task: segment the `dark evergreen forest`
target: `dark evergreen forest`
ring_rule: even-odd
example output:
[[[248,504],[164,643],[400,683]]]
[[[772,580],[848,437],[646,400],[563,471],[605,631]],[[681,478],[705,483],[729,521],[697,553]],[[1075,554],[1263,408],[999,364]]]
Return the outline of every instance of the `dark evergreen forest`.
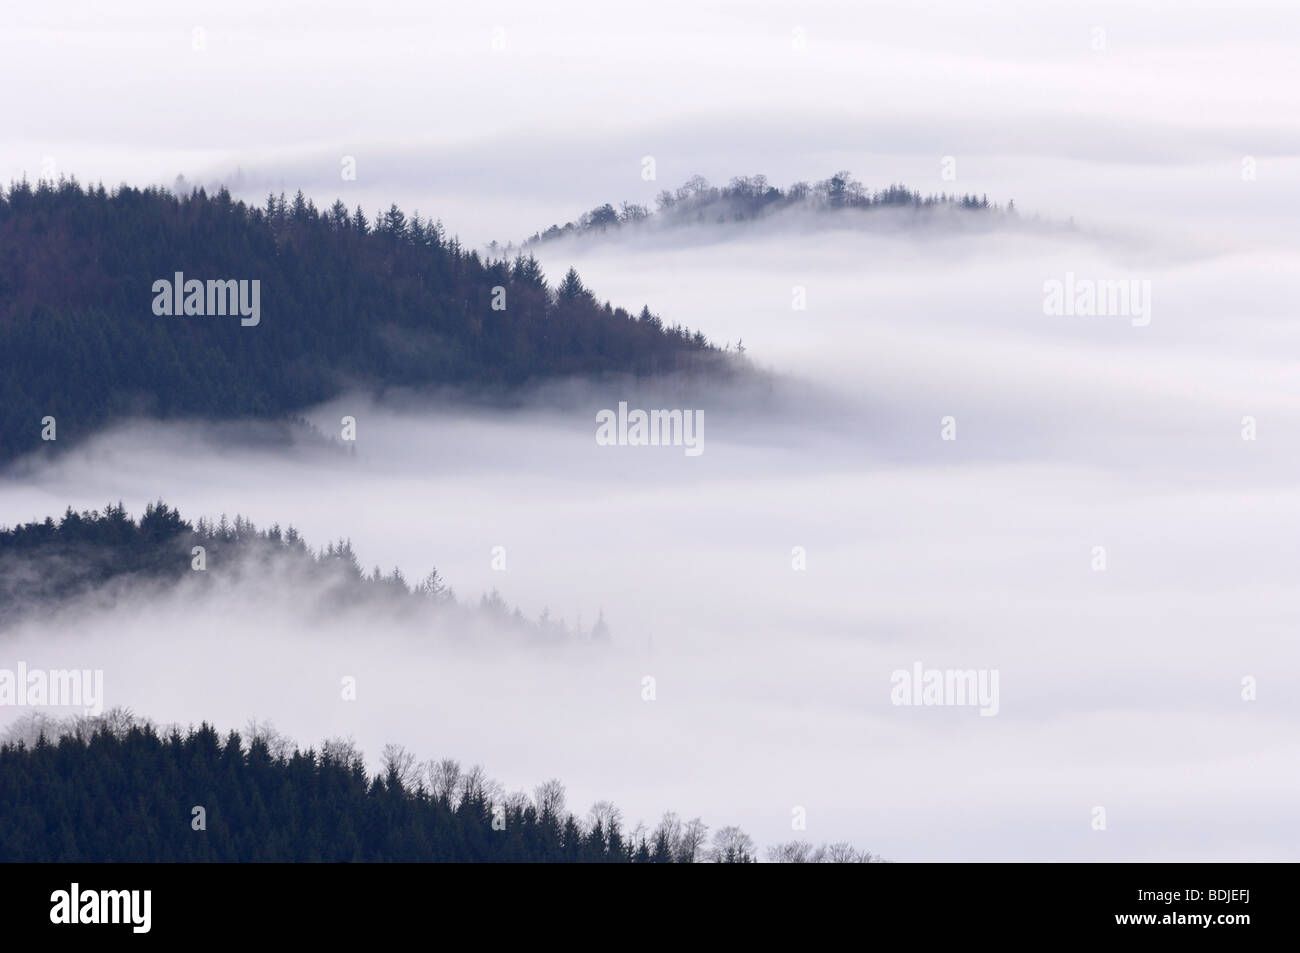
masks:
[[[268,726],[251,726],[246,738],[232,731],[223,739],[213,727],[160,730],[120,709],[64,726],[55,738],[39,731],[31,744],[23,739],[0,745],[0,860],[49,862],[290,861],[749,863],[757,859],[753,840],[736,826],[720,827],[710,839],[705,824],[667,812],[654,829],[627,826],[618,807],[598,801],[583,819],[566,810],[564,785],[555,779],[538,786],[533,793],[504,793],[478,766],[466,769],[450,758],[421,764],[399,745],[385,748],[382,769],[371,777],[350,739],[332,739],[317,749],[299,750]],[[845,843],[820,845],[794,841],[769,847],[767,859],[780,862],[875,862],[880,858]]]
[[[487,260],[447,235],[440,222],[408,216],[395,206],[372,218],[339,202],[323,212],[299,193],[292,199],[270,196],[262,209],[234,200],[226,190],[175,195],[165,189],[82,187],[74,181],[23,183],[0,191],[0,462],[41,447],[42,418],[55,417],[60,446],[124,415],[278,419],[355,387],[450,385],[504,389],[559,375],[725,373],[733,364],[696,332],[665,324],[645,307],[637,314],[599,302],[573,269],[552,288],[533,256]],[[188,279],[260,281],[260,324],[244,328],[238,316],[155,316],[153,283],[179,272]]]
[[[384,749],[382,771],[371,777],[350,739],[329,739],[317,750],[299,750],[265,723],[222,738],[212,727],[160,729],[119,708],[102,715],[56,721],[39,709],[10,724],[0,752],[0,861],[368,861],[751,862],[757,858],[753,841],[736,827],[722,827],[709,840],[704,824],[667,813],[655,829],[627,828],[617,807],[598,802],[584,819],[565,811],[563,784],[549,780],[530,795],[503,792],[478,768],[463,769],[450,759],[419,764],[399,745]],[[399,570],[363,572],[347,539],[313,551],[293,528],[259,529],[246,519],[188,522],[173,508],[159,501],[134,520],[120,503],[0,530],[0,632],[26,612],[39,611],[112,582],[165,585],[208,578],[237,562],[278,561],[276,579],[315,582],[341,606],[406,604],[414,610],[451,614],[454,623],[489,612],[494,623],[535,639],[578,635],[596,641],[609,637],[603,618],[588,632],[575,632],[545,618],[529,622],[493,594],[473,606],[460,605],[435,569],[420,583],[409,584]],[[818,846],[793,840],[767,849],[768,860],[795,862],[866,862],[880,859],[843,843]],[[192,572],[193,546],[202,546],[212,570]],[[205,830],[192,828],[194,806],[205,808]]]
[[[702,839],[684,840],[682,827],[671,822],[635,840],[621,828],[617,811],[600,804],[585,825],[563,809],[563,789],[556,781],[540,787],[535,801],[523,796],[496,796],[481,770],[462,771],[454,762],[434,762],[426,779],[406,753],[390,750],[385,770],[369,778],[358,753],[345,742],[326,743],[320,751],[274,751],[267,738],[254,736],[246,743],[236,731],[223,738],[210,726],[161,734],[151,725],[100,725],[50,741],[42,734],[34,745],[6,744],[0,751],[0,859],[14,861],[592,861],[674,862],[701,859]],[[733,851],[726,861],[752,861],[752,852]],[[196,831],[194,807],[203,807],[203,829]]]
[[[474,621],[492,622],[497,630],[512,631],[533,639],[585,638],[600,642],[610,636],[602,614],[590,628],[574,629],[546,614],[536,620],[527,620],[517,608],[512,610],[495,590],[473,603],[462,603],[436,568],[419,580],[408,581],[399,567],[385,573],[377,565],[367,573],[360,564],[349,539],[339,539],[314,550],[292,526],[260,529],[244,516],[189,522],[163,501],[147,505],[140,519],[133,519],[120,502],[97,510],[66,510],[63,517],[0,528],[0,629],[29,613],[45,611],[62,600],[84,595],[111,583],[168,586],[180,581],[208,583],[224,572],[276,574],[305,592],[319,593],[322,608],[368,606],[377,609],[405,609],[450,615],[470,629]],[[203,572],[195,572],[195,547],[202,547]]]

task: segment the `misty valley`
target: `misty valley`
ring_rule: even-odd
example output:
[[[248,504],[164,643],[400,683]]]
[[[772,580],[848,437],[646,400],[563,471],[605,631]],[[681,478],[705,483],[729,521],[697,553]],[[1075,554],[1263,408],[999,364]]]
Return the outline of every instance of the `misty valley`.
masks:
[[[1290,211],[1300,198],[1299,8],[1268,0],[1190,4],[746,3],[666,0],[652,8],[566,0],[473,7],[394,0],[381,5],[17,2],[0,30],[0,88],[14,91],[0,121],[0,803],[0,922],[83,943],[128,936],[339,940],[428,910],[448,925],[520,923],[549,886],[621,912],[629,895],[583,891],[592,864],[867,864],[869,915],[892,929],[915,920],[986,924],[995,940],[1188,926],[1242,937],[1275,865],[1300,857],[1300,594],[1297,590],[1300,252]],[[496,865],[443,879],[440,863]],[[539,882],[531,863],[572,864]],[[804,924],[787,899],[776,918]]]
[[[1013,774],[1046,720],[1081,738],[1098,731],[1140,765],[1147,730],[1164,735],[1160,700],[1148,698],[1123,728],[1081,711],[1079,693],[1101,684],[1133,700],[1095,632],[1110,631],[1127,659],[1132,572],[1198,551],[1236,552],[1240,579],[1276,577],[1266,541],[1285,532],[1263,512],[1211,510],[1157,492],[1175,474],[1198,472],[1191,499],[1215,499],[1282,462],[1276,445],[1196,470],[1224,417],[1177,399],[1198,356],[1120,377],[1095,335],[1159,330],[1161,323],[1052,324],[1042,276],[1106,271],[1056,261],[1091,256],[1097,237],[959,203],[954,214],[990,217],[977,236],[954,231],[956,281],[934,282],[935,260],[916,255],[939,225],[900,227],[888,218],[912,192],[854,209],[836,176],[778,214],[864,215],[863,223],[787,236],[771,215],[659,221],[651,245],[628,237],[652,220],[571,230],[500,257],[468,249],[437,221],[274,196],[257,208],[226,193],[17,183],[0,200],[3,297],[6,480],[0,537],[0,619],[7,671],[45,672],[68,705],[3,704],[13,803],[42,803],[56,829],[84,810],[78,781],[137,748],[155,767],[110,781],[127,802],[200,739],[210,757],[266,764],[202,801],[210,824],[196,832],[163,801],[131,820],[103,819],[41,846],[12,833],[27,859],[363,859],[846,860],[989,853],[964,814],[1012,811],[1038,831],[1039,850],[1089,853],[1093,803],[1075,836],[1016,803],[1023,795],[1064,813],[1088,797],[1088,759],[1030,779],[1013,802],[977,780],[986,769]],[[258,324],[153,313],[156,275],[260,275],[262,315]],[[1204,685],[1208,675],[1187,640],[1210,639],[1210,614],[1147,626],[1133,679]],[[296,771],[316,786],[337,774],[339,802],[271,829],[220,807]],[[500,767],[507,781],[436,800],[427,761],[393,774],[392,749]],[[1009,292],[978,317],[987,333],[966,343],[962,274],[998,263],[1038,297]],[[1163,584],[1201,605],[1240,583],[1208,575],[1210,562],[1186,564]],[[398,803],[405,827],[335,839],[337,824]],[[619,808],[545,812],[529,787],[558,774],[574,802]],[[926,790],[943,790],[950,820],[923,838],[908,819]],[[697,837],[658,832],[652,819],[693,805]],[[678,203],[736,203],[745,193],[696,184]],[[657,304],[628,310],[601,302],[588,283]],[[1229,650],[1244,659],[1270,652],[1264,628]],[[1201,730],[1231,733],[1241,716],[1212,709]],[[46,757],[59,769],[60,795],[36,794]],[[1115,380],[1113,406],[1094,404],[1100,376]],[[931,288],[922,319],[909,318],[919,287]],[[38,236],[57,256],[18,255]],[[866,299],[856,268],[878,261]],[[718,326],[719,347],[685,325]],[[771,785],[772,763],[788,764],[788,781]],[[1206,515],[1193,527],[1179,516],[1191,504]],[[350,753],[341,765],[321,757],[340,744]],[[1060,344],[1083,336],[1095,345],[1066,353]],[[686,254],[662,239],[689,232]],[[950,364],[956,346],[981,356]]]

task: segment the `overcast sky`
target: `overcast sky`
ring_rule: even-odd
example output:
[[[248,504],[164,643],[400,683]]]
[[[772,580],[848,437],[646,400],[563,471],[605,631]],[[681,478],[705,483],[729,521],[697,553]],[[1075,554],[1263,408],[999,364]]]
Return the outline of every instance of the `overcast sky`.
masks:
[[[1290,3],[716,3],[676,0],[648,5],[564,2],[432,3],[179,3],[157,0],[119,9],[92,2],[11,4],[0,40],[0,81],[8,92],[0,144],[0,177],[37,176],[46,165],[87,180],[171,183],[179,173],[196,182],[228,181],[259,201],[267,189],[304,190],[326,204],[338,196],[373,210],[392,202],[438,217],[471,242],[522,237],[608,199],[646,200],[697,172],[718,181],[760,171],[776,181],[820,178],[847,167],[871,185],[901,180],[921,189],[953,187],[939,178],[942,156],[957,159],[958,185],[1049,214],[1092,216],[1103,210],[1136,220],[1177,213],[1192,189],[1206,212],[1240,200],[1240,159],[1252,155],[1259,165],[1256,194],[1297,199],[1300,10]],[[357,159],[357,181],[340,179],[344,155]],[[643,182],[641,159],[655,156],[657,182]]]

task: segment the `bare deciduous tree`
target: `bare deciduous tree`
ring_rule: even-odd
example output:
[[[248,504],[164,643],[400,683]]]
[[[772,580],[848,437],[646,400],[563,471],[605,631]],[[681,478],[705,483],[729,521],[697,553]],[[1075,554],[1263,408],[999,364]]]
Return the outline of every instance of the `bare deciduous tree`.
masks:
[[[462,803],[466,800],[474,801],[475,800],[486,801],[490,799],[490,782],[482,765],[474,765],[460,775],[458,783],[459,789],[457,804]]]
[[[321,745],[321,757],[335,763],[344,764],[351,767],[364,763],[363,755],[353,738],[349,737],[335,737],[324,740]]]
[[[716,831],[712,840],[712,846],[707,856],[712,863],[739,863],[752,862],[755,858],[755,848],[753,840],[737,826],[727,826]]]
[[[432,760],[426,763],[426,772],[430,790],[433,796],[448,803],[454,810],[457,805],[460,789],[461,769],[459,763],[453,759]]]
[[[698,862],[707,837],[708,827],[697,817],[689,821],[683,826],[677,852],[677,858],[679,862],[688,863]]]
[[[404,790],[412,790],[421,780],[417,769],[415,755],[399,744],[387,744],[383,749],[381,762],[383,771],[389,781],[395,781]]]
[[[883,859],[866,850],[858,851],[845,841],[832,844],[823,844],[815,848],[807,841],[791,841],[769,847],[767,851],[768,862],[781,863],[881,863]]]
[[[808,842],[800,841],[792,841],[771,846],[767,850],[768,861],[776,863],[809,863],[812,852],[811,846]]]
[[[560,818],[565,811],[566,793],[564,785],[557,779],[551,779],[538,786],[535,790],[535,805],[540,816],[545,817]]]
[[[265,746],[271,758],[277,760],[286,759],[290,757],[295,747],[292,741],[278,731],[270,721],[259,721],[255,719],[249,719],[246,725],[245,734],[246,740],[250,747],[255,743],[261,743]]]
[[[680,848],[682,828],[680,820],[675,812],[668,811],[663,816],[654,833],[653,843],[656,851],[666,853],[675,859]]]
[[[609,801],[600,801],[595,803],[589,811],[588,820],[589,829],[594,829],[598,823],[606,837],[615,826],[621,827],[622,821],[622,811]]]

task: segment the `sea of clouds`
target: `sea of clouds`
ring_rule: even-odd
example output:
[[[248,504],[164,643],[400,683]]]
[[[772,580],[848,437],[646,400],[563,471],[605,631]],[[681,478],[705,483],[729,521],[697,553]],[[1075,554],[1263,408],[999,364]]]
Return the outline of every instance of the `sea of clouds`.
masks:
[[[199,24],[154,25],[128,42],[160,45],[181,78],[161,119],[191,153],[142,149],[149,131],[129,125],[65,139],[28,121],[21,155],[64,154],[73,170],[235,182],[253,200],[268,187],[440,215],[469,241],[518,239],[606,200],[643,200],[699,171],[717,180],[762,171],[779,183],[851,169],[869,184],[980,192],[1077,227],[943,234],[885,216],[828,228],[792,220],[538,246],[552,280],[573,264],[600,297],[744,346],[771,386],[723,386],[688,398],[706,415],[704,450],[596,445],[596,411],[651,397],[619,383],[569,382],[507,410],[436,395],[383,404],[353,393],[307,414],[326,435],[357,419],[356,456],[223,444],[184,424],[123,424],[53,461],[12,468],[0,483],[0,522],[12,523],[122,499],[134,513],[161,496],[191,519],[225,513],[296,526],[314,545],[349,536],[363,562],[418,578],[435,565],[464,599],[495,589],[527,614],[609,622],[609,646],[448,645],[398,620],[310,613],[311,593],[260,587],[122,599],[115,609],[50,616],[3,635],[3,657],[47,667],[103,667],[106,699],[163,722],[270,720],[303,743],[352,734],[374,764],[384,743],[482,764],[509,789],[561,777],[575,807],[606,798],[648,823],[666,808],[745,828],[759,842],[846,839],[896,860],[1264,860],[1299,854],[1296,539],[1300,537],[1297,246],[1281,211],[1297,201],[1295,106],[1293,10],[1262,3],[1249,15],[1192,4],[1175,16],[1133,6],[948,8],[945,16],[768,4],[751,17],[726,4],[704,6],[684,37],[659,35],[669,17],[572,10],[567,20],[503,6],[506,50],[491,51],[492,19],[428,25],[415,5],[393,8],[406,29],[379,74],[325,71],[323,56],[353,46],[347,12],[304,13],[306,33],[217,12]],[[998,671],[999,711],[891,704],[891,675],[914,666]],[[1150,282],[1150,321],[1045,314],[1045,284],[1066,277]],[[333,76],[332,84],[267,96],[212,137],[181,109],[242,88],[255,61],[296,89],[297,75]],[[129,41],[88,31],[90,62]],[[207,59],[194,61],[189,27],[207,27]],[[13,35],[49,36],[31,10]],[[337,181],[342,155],[357,157],[358,181]],[[656,155],[659,181],[641,179],[643,156]],[[359,679],[355,703],[339,698],[345,675]],[[939,178],[945,155],[956,156],[957,182]],[[132,57],[109,78],[129,85]]]

